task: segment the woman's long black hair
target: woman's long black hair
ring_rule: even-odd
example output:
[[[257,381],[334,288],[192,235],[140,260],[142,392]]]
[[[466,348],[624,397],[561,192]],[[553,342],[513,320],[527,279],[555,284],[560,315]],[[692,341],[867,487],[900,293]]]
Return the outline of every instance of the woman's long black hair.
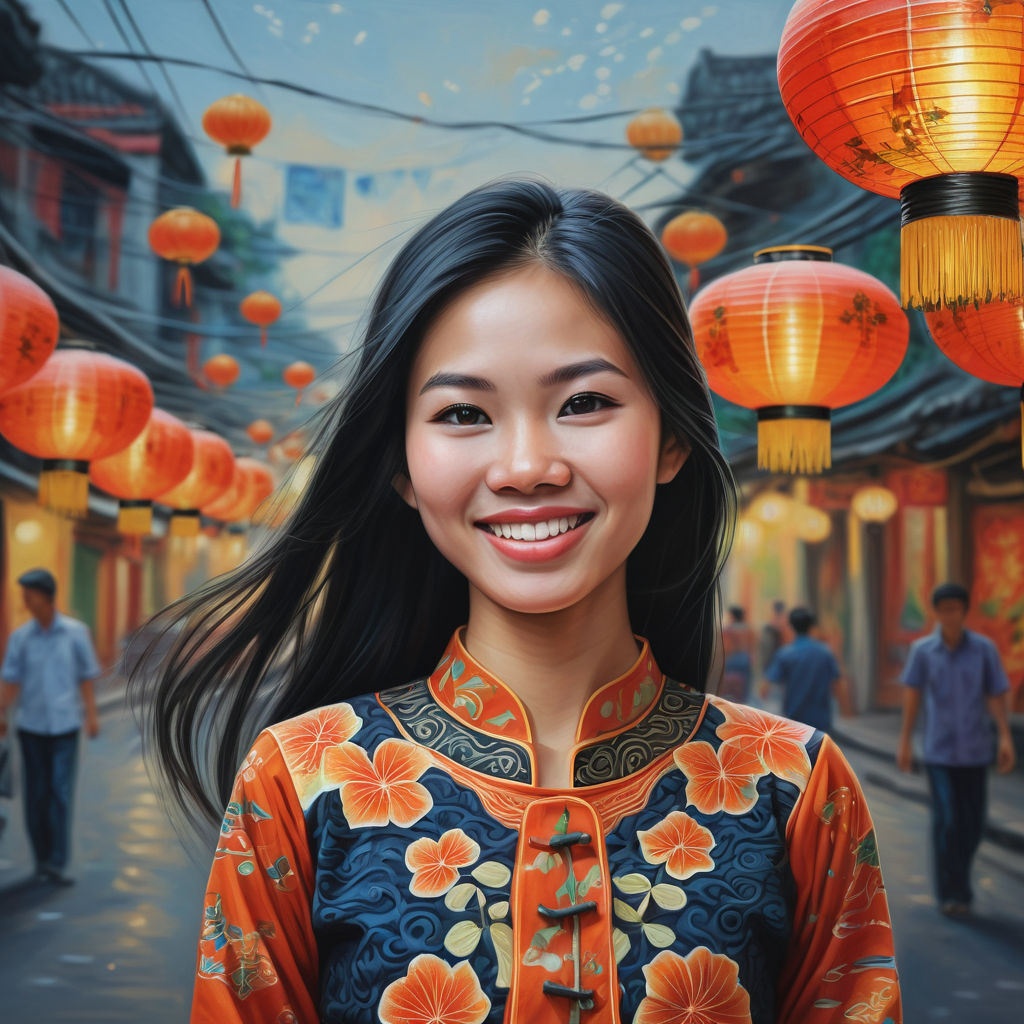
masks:
[[[415,512],[402,501],[391,483],[403,470],[406,382],[416,350],[430,322],[456,295],[497,272],[538,262],[572,280],[625,339],[661,411],[663,425],[692,452],[674,481],[658,486],[649,526],[627,562],[627,586],[631,628],[649,639],[662,670],[699,690],[705,687],[719,630],[718,578],[731,538],[736,506],[732,476],[720,451],[710,397],[675,277],[655,238],[636,214],[605,195],[587,190],[558,190],[540,181],[501,181],[469,192],[427,223],[401,248],[378,289],[350,383],[333,403],[313,450],[316,463],[303,496],[275,538],[235,570],[167,608],[156,620],[174,642],[159,664],[144,658],[131,681],[143,715],[148,746],[172,794],[185,811],[218,820],[239,764],[258,727],[327,704],[406,682],[430,673],[451,634],[468,616],[468,583],[435,549]]]

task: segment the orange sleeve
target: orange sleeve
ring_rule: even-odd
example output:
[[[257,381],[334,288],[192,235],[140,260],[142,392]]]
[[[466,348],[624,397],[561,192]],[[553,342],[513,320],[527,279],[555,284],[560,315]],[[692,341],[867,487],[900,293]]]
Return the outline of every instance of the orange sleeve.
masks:
[[[902,1011],[890,919],[871,817],[862,790],[843,754],[830,738],[825,737],[809,781],[790,815],[786,830],[791,867],[796,883],[794,928],[779,988],[779,1024],[830,1024],[855,1020],[902,1023]]]
[[[271,732],[260,734],[238,773],[221,828],[207,889],[197,959],[197,973],[190,1020],[195,1024],[311,1024],[318,1020],[318,953],[311,922],[314,871],[307,841],[305,820],[282,754]]]

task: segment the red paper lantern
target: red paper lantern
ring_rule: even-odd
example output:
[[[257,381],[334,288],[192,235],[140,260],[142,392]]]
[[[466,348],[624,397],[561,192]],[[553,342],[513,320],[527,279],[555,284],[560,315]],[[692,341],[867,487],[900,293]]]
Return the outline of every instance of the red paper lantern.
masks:
[[[234,522],[249,519],[258,507],[274,491],[274,482],[270,469],[261,461],[246,457],[239,457],[234,460],[234,475],[230,487],[218,498],[201,509],[203,515],[226,522]]]
[[[267,339],[267,327],[278,320],[283,310],[280,301],[273,295],[266,291],[256,291],[245,297],[240,304],[240,312],[245,319],[261,327],[261,346],[265,348]]]
[[[778,73],[781,96],[800,134],[817,155],[841,175],[873,192],[902,199],[902,304],[930,308],[1021,296],[1024,285],[1015,176],[1024,172],[1024,135],[1020,121],[1024,100],[1024,7],[1000,0],[797,0],[787,21],[779,48]]]
[[[628,143],[639,151],[646,159],[656,162],[664,161],[677,149],[682,139],[682,126],[672,113],[660,108],[650,108],[639,114],[628,123],[626,133]]]
[[[217,354],[206,360],[203,365],[203,373],[211,382],[223,389],[230,387],[238,378],[240,371],[239,364],[235,358],[226,354]]]
[[[173,293],[175,303],[191,306],[192,298],[192,287],[189,266],[202,262],[216,251],[220,243],[220,229],[213,219],[189,207],[178,207],[162,214],[154,220],[150,226],[148,236],[150,246],[162,258],[180,264]]]
[[[272,425],[269,421],[262,419],[258,419],[249,424],[246,431],[250,439],[257,444],[265,444],[270,442],[274,436],[274,429]]]
[[[272,125],[271,116],[264,106],[257,101],[242,94],[234,94],[215,101],[204,113],[201,126],[210,138],[224,146],[228,155],[235,156],[231,205],[237,208],[241,197],[241,157],[251,154],[252,148],[266,137]]]
[[[287,366],[283,372],[283,381],[297,390],[296,405],[300,404],[303,389],[315,379],[316,371],[309,363],[302,361],[296,361]]]
[[[152,518],[152,500],[184,480],[192,467],[194,444],[190,431],[178,418],[155,407],[146,425],[138,436],[125,448],[111,456],[90,463],[90,478],[95,485],[119,499],[118,529],[123,533],[141,535],[150,533]]]
[[[694,210],[685,212],[671,219],[665,226],[662,233],[662,245],[673,259],[690,267],[688,286],[692,296],[699,284],[699,265],[715,257],[724,249],[728,237],[725,227],[718,218],[707,212]]]
[[[30,379],[0,395],[0,431],[14,446],[44,460],[39,482],[39,500],[43,505],[75,515],[84,514],[88,505],[88,462],[114,454],[127,446],[145,427],[153,408],[153,392],[147,377],[132,364],[108,355],[84,349],[57,350]]]
[[[1024,301],[987,303],[979,306],[964,306],[954,310],[941,309],[926,313],[926,320],[933,339],[946,356],[967,373],[994,384],[1020,387],[1022,426],[1022,464],[1024,464]]]
[[[43,365],[55,349],[59,334],[59,322],[56,310],[48,295],[29,278],[7,267],[0,267],[0,393],[30,379]]]
[[[791,246],[763,250],[755,255],[755,265],[719,278],[706,285],[692,302],[690,313],[697,352],[713,390],[727,400],[758,411],[758,466],[779,472],[819,472],[830,463],[830,410],[860,400],[881,387],[899,367],[907,346],[909,326],[896,298],[883,284],[861,270],[832,263],[832,251],[821,247]]]
[[[192,467],[185,479],[171,489],[158,495],[159,502],[172,508],[170,531],[173,536],[198,536],[200,521],[200,508],[211,503],[226,491],[232,482],[234,470],[234,456],[228,443],[215,433],[204,430],[194,429],[190,431],[194,446],[194,455]]]

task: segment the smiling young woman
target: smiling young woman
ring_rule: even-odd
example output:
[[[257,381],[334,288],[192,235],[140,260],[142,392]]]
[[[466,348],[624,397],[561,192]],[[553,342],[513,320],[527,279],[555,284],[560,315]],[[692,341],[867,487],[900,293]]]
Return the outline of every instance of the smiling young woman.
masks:
[[[470,192],[423,227],[398,254],[376,296],[358,366],[315,444],[317,463],[305,495],[275,539],[241,568],[170,611],[179,639],[157,674],[146,713],[155,750],[177,800],[222,821],[201,933],[192,1020],[433,1024],[836,1021],[860,1004],[899,1020],[899,991],[871,821],[856,781],[838,750],[821,732],[703,694],[717,632],[717,581],[734,520],[735,497],[676,281],[654,237],[631,211],[600,194],[513,180]]]

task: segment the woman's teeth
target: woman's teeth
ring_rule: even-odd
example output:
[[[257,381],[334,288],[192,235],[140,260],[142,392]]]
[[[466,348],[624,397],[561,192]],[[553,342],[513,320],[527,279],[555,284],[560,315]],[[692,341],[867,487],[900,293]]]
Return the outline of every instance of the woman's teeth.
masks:
[[[535,523],[488,523],[484,524],[495,536],[528,542],[545,540],[576,528],[584,518],[583,514],[567,517],[561,517]]]

